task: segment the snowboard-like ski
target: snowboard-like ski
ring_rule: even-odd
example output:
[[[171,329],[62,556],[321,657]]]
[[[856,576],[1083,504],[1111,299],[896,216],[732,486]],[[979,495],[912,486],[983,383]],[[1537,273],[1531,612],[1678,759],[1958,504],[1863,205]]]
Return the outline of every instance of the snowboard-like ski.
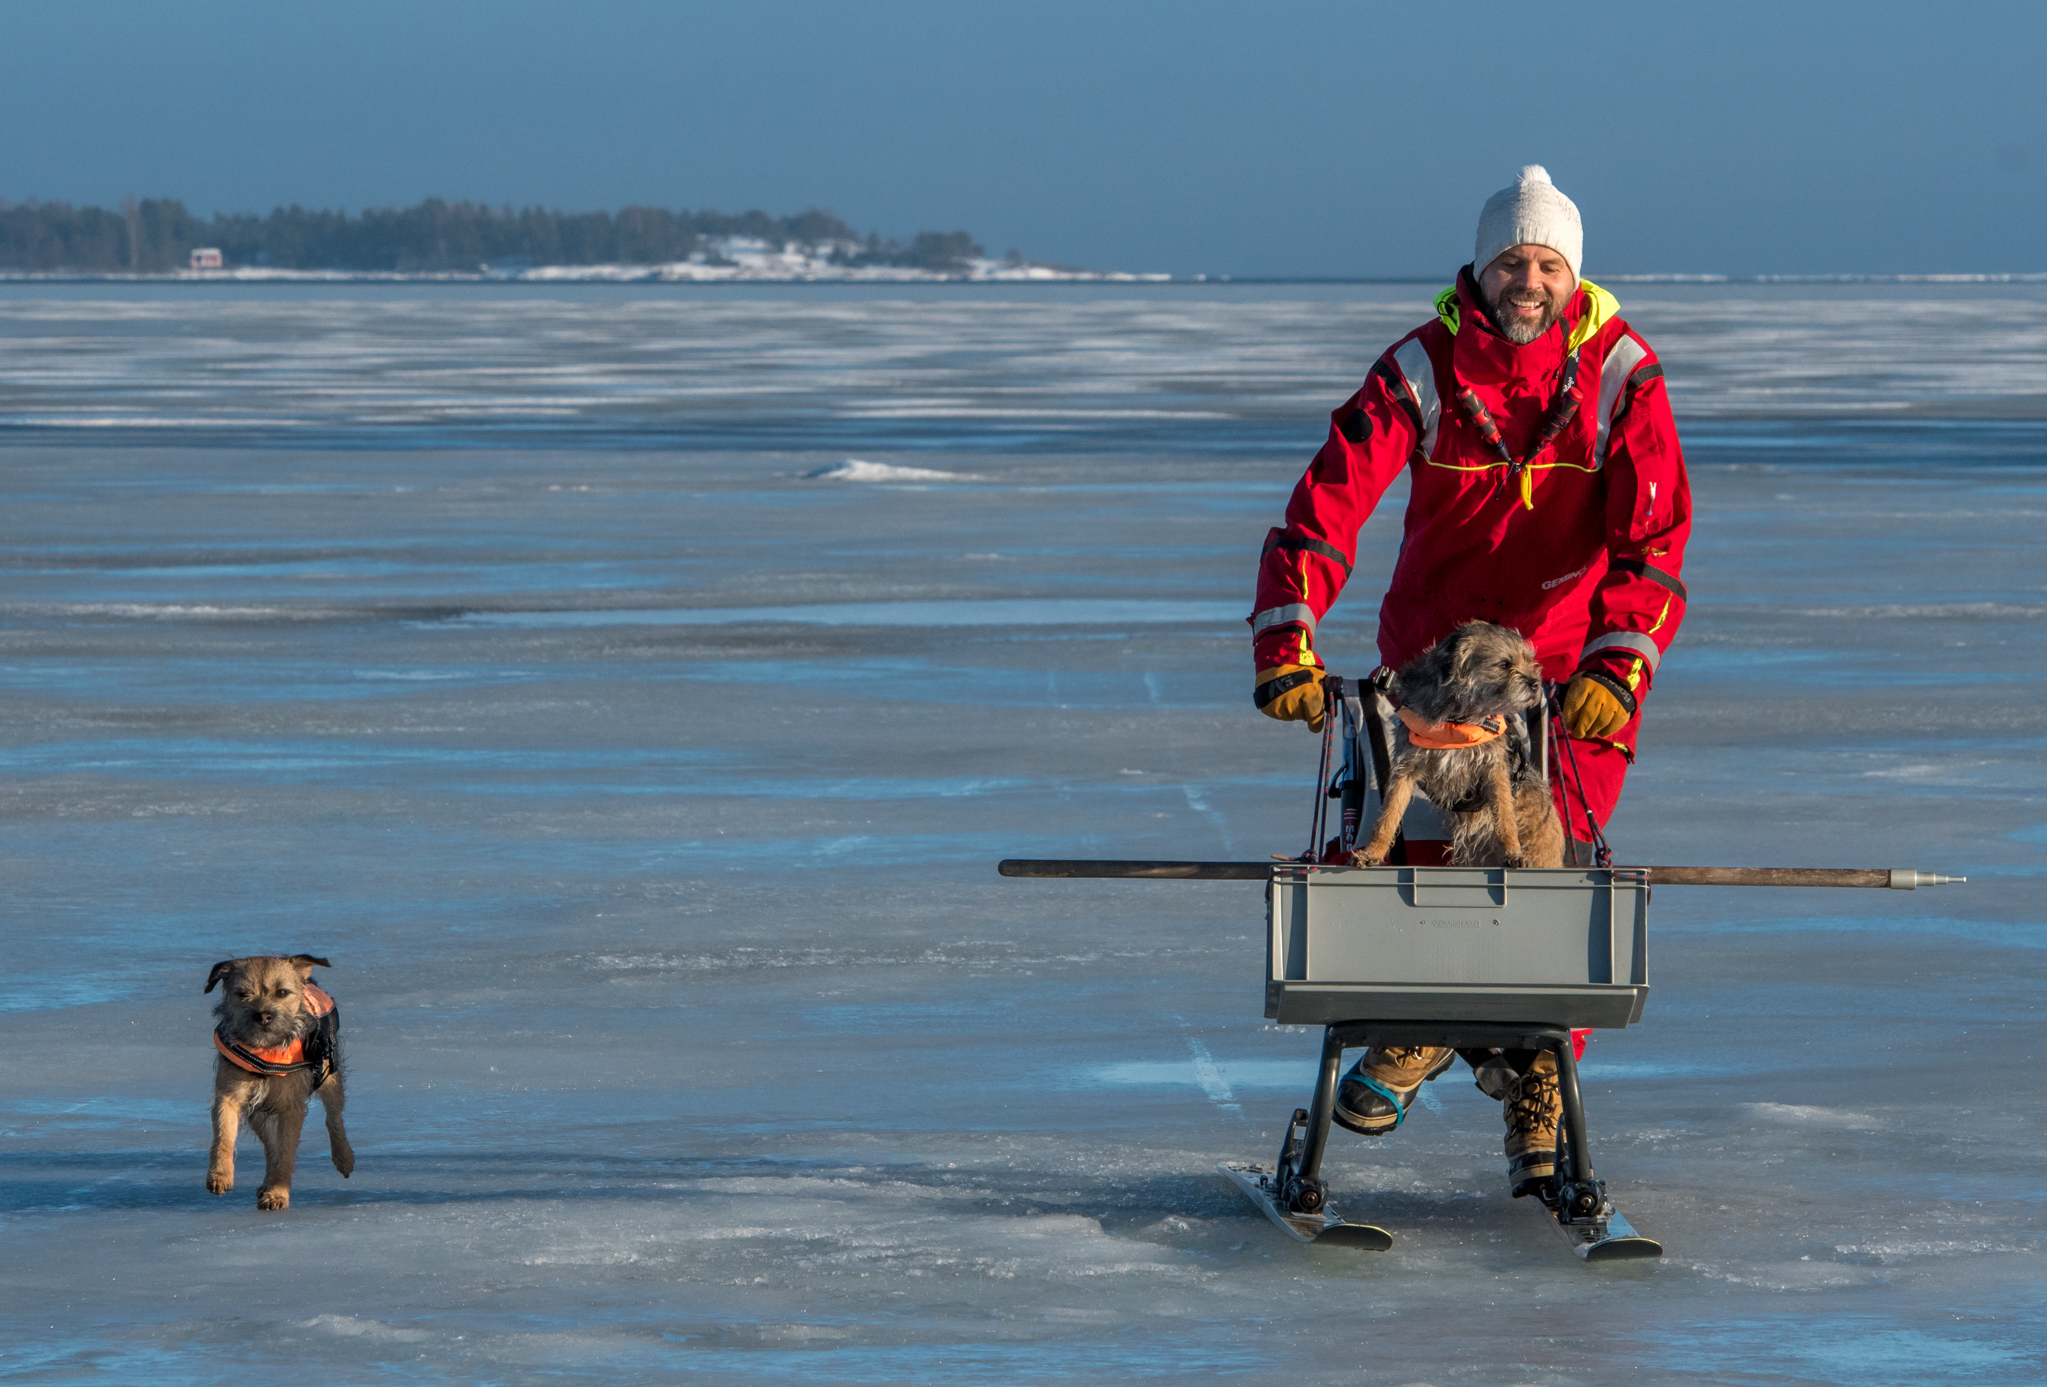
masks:
[[[1599,1217],[1567,1222],[1556,1210],[1545,1207],[1542,1212],[1545,1220],[1553,1224],[1571,1249],[1586,1262],[1655,1258],[1663,1255],[1662,1245],[1655,1240],[1640,1235],[1609,1200],[1604,1202]]]
[[[1270,1172],[1263,1167],[1251,1164],[1223,1163],[1217,1168],[1274,1222],[1298,1241],[1320,1245],[1353,1247],[1376,1251],[1389,1250],[1393,1244],[1393,1236],[1384,1229],[1371,1225],[1348,1222],[1327,1205],[1315,1213],[1295,1213],[1284,1210],[1277,1201]]]

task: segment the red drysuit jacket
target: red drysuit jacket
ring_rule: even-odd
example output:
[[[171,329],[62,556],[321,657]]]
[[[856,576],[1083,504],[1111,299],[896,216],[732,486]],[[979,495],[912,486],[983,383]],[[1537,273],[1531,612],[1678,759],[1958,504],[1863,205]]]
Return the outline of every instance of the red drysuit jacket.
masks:
[[[1382,661],[1396,669],[1468,619],[1486,619],[1518,629],[1534,643],[1547,677],[1560,680],[1595,661],[1645,692],[1684,615],[1683,552],[1692,519],[1688,483],[1658,358],[1621,318],[1611,294],[1582,281],[1559,322],[1534,343],[1517,347],[1491,326],[1468,268],[1436,301],[1439,315],[1385,352],[1357,393],[1332,413],[1329,436],[1292,495],[1283,528],[1270,531],[1259,570],[1252,625],[1257,669],[1311,663],[1312,631],[1343,589],[1354,565],[1358,532],[1402,468],[1412,476],[1401,550],[1380,611],[1378,643]],[[1527,455],[1558,395],[1573,350],[1578,408],[1568,424],[1531,458]],[[1526,467],[1509,467],[1459,396],[1467,388],[1495,421],[1503,447]]]

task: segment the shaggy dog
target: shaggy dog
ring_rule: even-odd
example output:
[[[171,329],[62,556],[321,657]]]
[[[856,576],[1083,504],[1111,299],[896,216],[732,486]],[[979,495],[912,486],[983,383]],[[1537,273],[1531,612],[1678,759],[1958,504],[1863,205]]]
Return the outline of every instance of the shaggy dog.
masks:
[[[235,1143],[243,1116],[263,1144],[267,1164],[257,1200],[259,1210],[288,1208],[298,1145],[310,1095],[317,1093],[323,1104],[333,1164],[345,1179],[354,1169],[354,1155],[343,1126],[344,1096],[338,1042],[338,1009],[325,992],[309,981],[311,968],[332,966],[324,959],[302,954],[289,957],[261,956],[225,960],[214,965],[203,991],[223,985],[214,1040],[217,1052],[213,1109],[213,1141],[205,1188],[216,1196],[233,1188]]]
[[[1394,725],[1393,752],[1383,807],[1364,844],[1352,856],[1356,866],[1382,866],[1417,786],[1453,824],[1451,862],[1459,866],[1556,867],[1563,865],[1564,833],[1547,785],[1508,737],[1509,723],[1542,701],[1541,675],[1534,649],[1517,631],[1492,623],[1472,620],[1400,670],[1397,681],[1400,721]]]

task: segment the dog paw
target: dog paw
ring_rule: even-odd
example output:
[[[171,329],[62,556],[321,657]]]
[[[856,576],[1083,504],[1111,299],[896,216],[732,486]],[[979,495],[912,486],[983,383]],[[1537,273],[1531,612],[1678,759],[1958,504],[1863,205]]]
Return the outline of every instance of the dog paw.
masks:
[[[279,1187],[260,1191],[257,1203],[258,1210],[273,1211],[287,1209],[290,1201],[290,1192],[288,1187]]]
[[[205,1185],[208,1192],[217,1196],[229,1192],[233,1187],[233,1178],[231,1174],[208,1173]]]
[[[1529,865],[1526,856],[1521,854],[1508,854],[1504,856],[1503,865],[1508,868],[1517,869],[1524,868]]]
[[[1384,856],[1369,855],[1361,850],[1352,852],[1351,865],[1358,867],[1378,867],[1384,865]]]
[[[355,1166],[355,1159],[352,1151],[336,1151],[332,1157],[333,1163],[337,1171],[345,1178],[350,1177]]]

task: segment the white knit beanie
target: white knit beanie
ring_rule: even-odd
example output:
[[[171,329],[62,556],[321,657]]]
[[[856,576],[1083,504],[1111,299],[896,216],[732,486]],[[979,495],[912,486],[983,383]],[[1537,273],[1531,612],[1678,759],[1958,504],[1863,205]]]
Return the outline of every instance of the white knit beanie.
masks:
[[[1535,244],[1553,249],[1566,258],[1575,280],[1579,275],[1582,256],[1582,226],[1577,206],[1554,186],[1546,169],[1539,165],[1523,166],[1515,183],[1491,196],[1485,203],[1478,224],[1473,270],[1478,275],[1502,252],[1520,244]]]

